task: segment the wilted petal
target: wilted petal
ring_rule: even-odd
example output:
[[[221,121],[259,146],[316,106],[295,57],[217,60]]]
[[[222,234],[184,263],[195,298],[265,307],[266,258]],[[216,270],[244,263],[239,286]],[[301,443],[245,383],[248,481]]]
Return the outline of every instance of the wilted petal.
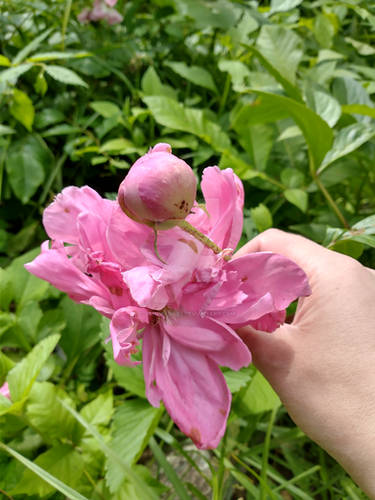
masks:
[[[243,221],[243,212],[244,194],[243,187],[241,182],[231,169],[220,170],[218,167],[209,167],[204,170],[201,185],[202,190],[206,203],[207,212],[209,213],[211,229],[208,235],[212,240],[222,248],[230,248],[235,249],[241,236]]]
[[[190,315],[182,314],[174,317],[172,316],[163,322],[164,329],[175,342],[208,356],[218,364],[224,366],[237,370],[251,362],[251,356],[249,350],[240,338],[231,328],[211,317],[203,317],[194,314]]]
[[[148,314],[146,310],[135,307],[127,307],[117,310],[114,314],[110,326],[110,330],[115,361],[120,365],[132,365],[139,364],[139,361],[134,361],[130,358],[131,354],[135,353],[138,345],[137,332],[140,329],[148,322]]]
[[[148,397],[151,403],[157,407],[158,399],[162,399],[170,416],[182,431],[192,439],[199,449],[216,448],[225,431],[227,417],[230,409],[231,395],[224,378],[217,364],[204,354],[182,345],[170,338],[170,353],[167,363],[162,361],[161,348],[164,333],[153,328],[145,331],[143,343],[145,377]]]

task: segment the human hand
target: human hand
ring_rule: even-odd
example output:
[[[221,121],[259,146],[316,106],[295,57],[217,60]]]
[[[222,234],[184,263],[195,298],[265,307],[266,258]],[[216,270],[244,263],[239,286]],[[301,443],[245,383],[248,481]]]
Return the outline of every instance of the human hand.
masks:
[[[266,377],[279,395],[292,418],[303,431],[336,459],[371,498],[375,497],[375,271],[365,267],[350,257],[331,251],[303,237],[272,229],[261,234],[248,243],[236,253],[236,257],[252,252],[269,251],[281,254],[295,261],[307,274],[312,290],[311,296],[300,299],[292,324],[284,324],[273,333],[259,332],[248,326],[240,329],[239,333],[253,354],[254,363]]]

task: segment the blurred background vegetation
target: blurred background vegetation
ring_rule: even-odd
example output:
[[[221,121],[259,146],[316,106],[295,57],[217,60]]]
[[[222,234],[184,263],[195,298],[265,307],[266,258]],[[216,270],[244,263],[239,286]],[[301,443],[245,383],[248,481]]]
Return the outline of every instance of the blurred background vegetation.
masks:
[[[102,346],[109,327],[94,310],[77,305],[22,269],[38,251],[37,246],[46,238],[41,221],[42,210],[65,185],[90,185],[103,196],[113,198],[129,166],[157,142],[170,142],[175,153],[193,166],[198,175],[208,164],[232,168],[243,181],[246,193],[243,243],[271,226],[297,232],[375,268],[375,107],[375,4],[362,0],[273,0],[269,1],[221,0],[117,0],[118,17],[84,21],[83,9],[93,9],[89,0],[3,0],[0,6],[0,324],[0,386],[7,376],[18,389],[17,401],[0,401],[0,498],[18,498],[164,499],[352,499],[365,498],[343,470],[294,426],[270,386],[252,366],[237,373],[225,372],[234,399],[226,437],[217,451],[200,452],[174,427],[165,411],[152,408],[145,399],[142,369],[118,367],[111,359],[110,346]],[[112,9],[98,0],[107,14]]]

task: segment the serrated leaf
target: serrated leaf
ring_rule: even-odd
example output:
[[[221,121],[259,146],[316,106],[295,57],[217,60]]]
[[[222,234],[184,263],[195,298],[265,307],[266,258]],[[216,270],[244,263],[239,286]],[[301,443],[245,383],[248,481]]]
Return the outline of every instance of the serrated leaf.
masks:
[[[147,444],[156,427],[161,415],[161,409],[157,409],[153,407],[146,401],[138,399],[125,400],[117,409],[114,416],[114,427],[112,445],[113,450],[129,465],[137,461]],[[107,469],[106,480],[108,485],[113,493],[118,489],[125,477],[123,469],[117,463],[110,459],[107,464]]]
[[[9,386],[12,402],[22,401],[28,394],[43,365],[51,354],[60,338],[60,335],[56,334],[44,339],[31,350],[8,374],[7,379]]]
[[[35,113],[33,104],[30,98],[24,92],[14,88],[12,100],[10,106],[10,112],[15,119],[25,126],[27,130],[31,131],[34,119]]]
[[[325,156],[321,165],[317,173],[321,173],[330,165],[337,160],[351,153],[367,142],[373,137],[375,136],[375,128],[362,123],[355,123],[340,130],[336,136],[332,147]]]
[[[46,173],[50,167],[53,160],[52,153],[41,139],[33,135],[28,135],[23,138],[13,142],[9,148],[6,160],[6,168],[11,186],[15,194],[23,203],[27,203],[38,188],[43,183]]]
[[[207,119],[203,111],[198,109],[184,107],[183,105],[171,99],[164,97],[149,96],[142,98],[149,108],[155,119],[160,124],[173,129],[191,133],[199,137],[213,147],[217,151],[222,152],[231,147],[231,143],[227,134],[222,130],[218,124]]]
[[[45,72],[54,79],[65,84],[76,85],[85,87],[89,87],[80,76],[76,73],[70,69],[61,66],[53,65],[47,65],[45,68]]]
[[[306,212],[307,211],[308,203],[308,196],[306,192],[300,189],[294,188],[296,189],[287,189],[284,191],[284,195],[287,200],[294,205],[299,208],[302,212]]]
[[[113,409],[113,399],[112,392],[109,391],[104,394],[101,394],[92,401],[83,407],[80,412],[82,416],[86,421],[92,425],[108,425],[112,417]]]
[[[217,92],[217,88],[211,75],[206,69],[200,66],[189,66],[183,62],[178,62],[168,61],[163,64],[169,67],[176,73],[183,78],[197,85],[210,90]]]
[[[77,486],[80,478],[83,472],[84,464],[78,452],[73,449],[70,445],[64,444],[60,444],[39,455],[33,463],[35,465],[39,467],[39,474],[36,476],[36,470],[27,469],[23,475],[19,484],[12,490],[12,494],[21,494],[45,496],[55,491],[58,483],[51,484],[51,481],[46,481],[48,476],[40,472],[42,470],[59,482],[63,482],[69,485],[69,490],[61,491],[69,498],[85,498],[75,491],[76,496],[70,496],[71,492],[70,488]]]
[[[18,64],[24,60],[33,50],[37,49],[37,48],[43,40],[45,40],[52,30],[52,28],[49,28],[38,36],[36,37],[19,51],[16,56],[13,60],[13,64]]]
[[[105,118],[109,118],[115,115],[120,115],[121,111],[119,107],[115,104],[109,101],[95,101],[90,103],[90,107],[96,112]]]
[[[20,64],[22,65],[12,67],[8,69],[4,70],[0,73],[0,83],[3,83],[8,81],[12,81],[16,82],[17,78],[29,70],[32,66],[31,64]]]
[[[69,441],[77,443],[81,428],[75,419],[66,409],[62,404],[61,399],[70,406],[74,406],[73,402],[65,392],[53,384],[48,382],[37,383],[32,387],[28,400],[26,410],[26,414],[29,421],[34,428],[44,436],[48,443],[52,443],[59,439],[63,440],[68,439]]]

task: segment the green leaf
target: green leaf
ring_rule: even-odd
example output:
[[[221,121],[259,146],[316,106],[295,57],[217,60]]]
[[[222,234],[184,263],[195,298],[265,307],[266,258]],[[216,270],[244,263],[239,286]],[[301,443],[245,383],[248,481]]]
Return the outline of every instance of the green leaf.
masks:
[[[375,53],[375,48],[372,46],[363,42],[353,39],[349,37],[344,37],[345,41],[349,43],[356,49],[359,54],[363,56],[374,55]]]
[[[260,103],[264,102],[269,109],[273,109],[273,113],[270,113],[271,121],[274,121],[275,114],[287,113],[292,117],[301,130],[309,148],[309,155],[312,162],[312,167],[315,171],[322,161],[326,153],[331,147],[333,139],[333,134],[331,129],[325,121],[318,115],[303,104],[286,97],[274,94],[257,91],[253,91],[259,95]]]
[[[119,107],[115,104],[109,101],[95,101],[90,103],[90,107],[97,113],[105,118],[109,118],[115,115],[120,115],[121,111]]]
[[[0,387],[4,383],[7,373],[14,367],[15,363],[7,356],[2,352],[0,350]]]
[[[374,105],[370,97],[360,82],[348,77],[343,78],[336,78],[333,83],[333,88],[332,88],[334,97],[339,101],[341,105],[364,105],[374,109]],[[369,123],[371,119],[367,116],[362,116],[360,112],[358,115],[355,115],[357,121],[361,121],[365,123]]]
[[[305,179],[304,174],[300,171],[292,168],[286,167],[281,173],[280,177],[282,182],[286,187],[291,188],[299,188],[303,186],[305,182]]]
[[[112,417],[113,409],[113,398],[112,393],[113,392],[109,391],[104,394],[101,394],[92,401],[84,406],[80,412],[82,416],[86,421],[92,425],[108,425]]]
[[[260,31],[256,44],[257,49],[270,64],[277,70],[279,74],[293,85],[296,83],[296,71],[303,55],[301,39],[291,30],[278,25],[263,25]]]
[[[12,128],[8,126],[0,124],[0,137],[1,135],[5,135],[14,134],[16,132],[15,129]]]
[[[307,211],[308,203],[308,196],[306,192],[300,189],[287,189],[284,191],[284,195],[287,200],[294,205],[299,208],[302,212],[306,212]]]
[[[129,154],[137,152],[137,153],[142,154],[145,152],[143,148],[138,147],[131,141],[125,138],[115,138],[117,139],[112,139],[104,143],[100,148],[100,152],[110,152],[116,154]]]
[[[46,73],[54,79],[58,81],[66,84],[83,86],[88,88],[88,85],[75,72],[67,68],[61,66],[53,65],[47,65],[45,68]]]
[[[146,96],[163,96],[167,98],[173,99],[177,99],[177,92],[173,88],[168,85],[164,85],[161,81],[154,67],[150,66],[146,71],[143,76],[141,82],[141,86],[142,90]]]
[[[58,60],[65,59],[75,58],[75,59],[79,58],[90,57],[92,54],[88,52],[60,52],[52,51],[50,52],[46,52],[34,54],[33,56],[28,59],[28,61],[33,62],[43,62],[58,59]]]
[[[47,91],[48,87],[47,81],[46,80],[44,76],[44,71],[40,71],[38,74],[34,83],[34,88],[37,93],[42,96],[44,96]]]
[[[61,336],[56,334],[50,336],[43,340],[38,344],[28,353],[26,357],[21,360],[8,374],[7,378],[11,395],[12,402],[17,402],[22,400],[27,396],[30,391],[32,386],[42,367],[54,349]]]
[[[28,55],[40,45],[42,41],[46,39],[51,32],[53,28],[50,28],[45,31],[35,38],[21,50],[17,53],[16,57],[13,60],[13,65],[18,64],[22,62]]]
[[[230,75],[233,88],[236,92],[245,92],[251,85],[251,77],[252,73],[248,67],[242,62],[237,60],[233,60],[221,59],[218,64],[218,68],[223,72],[228,72]]]
[[[183,105],[171,99],[164,97],[149,96],[142,98],[149,108],[155,119],[160,124],[173,129],[191,133],[199,137],[213,147],[217,151],[222,152],[231,147],[230,139],[226,133],[222,130],[218,124],[208,120],[202,110],[184,107]]]
[[[33,104],[30,98],[24,92],[14,88],[12,100],[10,106],[10,112],[15,119],[25,126],[27,130],[31,131],[34,119],[35,113]]]
[[[268,382],[259,371],[257,371],[245,392],[241,396],[240,404],[243,411],[253,415],[264,413],[280,406],[281,403],[279,398]]]
[[[307,103],[311,109],[313,109],[321,118],[327,122],[330,127],[332,127],[336,124],[339,119],[341,115],[341,107],[338,101],[323,89],[316,86],[315,87],[311,85],[307,87],[306,95]]]
[[[333,38],[335,33],[335,29],[330,19],[326,14],[320,13],[316,17],[314,21],[314,31],[315,37],[319,44],[324,48],[329,49],[332,45]]]
[[[50,286],[48,282],[42,280],[31,274],[24,268],[24,264],[31,261],[40,253],[40,249],[38,248],[32,250],[21,256],[13,260],[12,264],[6,269],[7,277],[9,283],[7,288],[11,290],[11,296],[17,305],[17,308],[21,308],[29,301],[40,301],[45,297],[46,293]]]
[[[69,498],[84,498],[78,492],[74,492],[73,496],[71,496],[71,488],[79,485],[79,480],[83,472],[84,464],[79,454],[69,444],[60,444],[39,455],[33,463],[38,469],[29,467],[24,473],[19,484],[12,490],[12,494],[21,494],[45,496],[51,493],[57,489],[63,493]],[[64,484],[64,489],[61,489],[61,484]],[[53,477],[53,481],[49,480]]]
[[[239,390],[247,385],[251,379],[250,371],[248,367],[245,368],[238,371],[226,370],[223,372],[226,382],[231,393],[235,393],[239,391]]]
[[[99,336],[101,317],[99,313],[92,308],[82,304],[75,304],[69,297],[65,296],[60,302],[66,322],[66,326],[62,333],[60,344],[66,355],[69,361],[77,360],[82,355],[84,356],[87,350],[100,340]]]
[[[211,75],[206,69],[200,66],[189,66],[183,62],[178,62],[168,61],[163,64],[169,67],[176,73],[183,78],[199,86],[206,88],[215,92],[217,92],[217,88]]]
[[[337,160],[351,153],[367,142],[373,137],[375,136],[375,128],[362,123],[355,123],[340,130],[336,136],[332,147],[326,155],[317,173],[321,173],[330,165]]]
[[[351,104],[347,105],[343,105],[341,109],[343,113],[350,114],[356,114],[360,115],[369,116],[372,118],[375,118],[375,108],[362,104]]]
[[[5,56],[1,54],[0,55],[0,66],[4,66],[8,67],[11,66],[11,61]]]
[[[75,405],[64,391],[53,384],[48,382],[37,383],[33,385],[27,402],[26,413],[28,419],[30,423],[40,434],[44,436],[47,442],[52,443],[57,440],[67,440],[77,443],[81,428],[74,417],[70,414],[62,404],[61,400],[71,406]]]
[[[22,65],[12,67],[8,69],[4,70],[0,73],[0,83],[5,83],[3,82],[11,81],[14,83],[16,82],[17,78],[29,70],[32,66],[32,64],[20,64]]]
[[[163,410],[152,407],[147,401],[139,399],[132,399],[123,401],[121,406],[117,408],[114,417],[114,426],[112,442],[112,448],[122,459],[126,463],[131,464],[136,462],[142,453],[154,431],[161,416]],[[118,489],[125,477],[124,472],[119,464],[110,459],[107,464],[107,469],[106,480],[108,485],[113,493]]]
[[[290,10],[296,7],[301,4],[303,0],[271,0],[271,6],[270,13],[273,14],[277,12],[285,12]]]
[[[52,154],[43,141],[38,137],[34,135],[28,135],[23,138],[13,142],[9,148],[6,160],[6,168],[11,186],[15,194],[23,203],[27,203],[38,188],[44,181],[46,172],[50,167],[53,160]]]
[[[256,227],[259,232],[264,231],[272,226],[273,222],[271,213],[267,207],[263,204],[259,204],[258,206],[250,210],[251,216]]]
[[[35,121],[35,128],[42,129],[46,127],[63,121],[66,119],[64,114],[60,110],[55,108],[46,107],[37,113]]]

